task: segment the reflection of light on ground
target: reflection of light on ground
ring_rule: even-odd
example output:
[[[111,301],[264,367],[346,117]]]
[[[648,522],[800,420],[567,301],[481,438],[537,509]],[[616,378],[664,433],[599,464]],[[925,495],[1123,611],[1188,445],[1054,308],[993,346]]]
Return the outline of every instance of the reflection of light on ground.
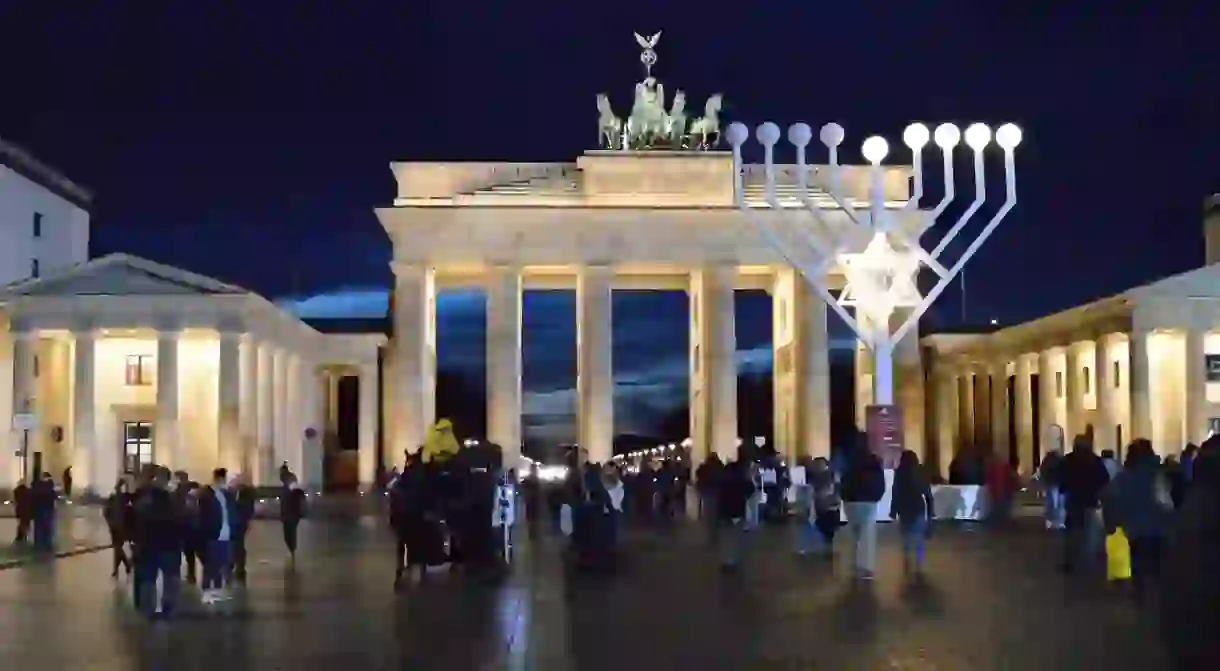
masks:
[[[526,669],[526,655],[529,644],[528,633],[531,627],[531,600],[528,591],[518,587],[508,587],[498,591],[495,606],[495,617],[498,639],[504,641],[508,657],[508,669]]]

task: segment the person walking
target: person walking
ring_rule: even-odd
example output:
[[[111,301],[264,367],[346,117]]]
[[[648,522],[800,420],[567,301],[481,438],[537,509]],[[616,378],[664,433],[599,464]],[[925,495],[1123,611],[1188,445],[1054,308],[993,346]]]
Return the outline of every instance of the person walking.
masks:
[[[236,501],[228,488],[226,468],[218,468],[213,471],[212,483],[202,493],[199,500],[200,520],[199,524],[204,560],[203,566],[202,599],[206,606],[228,599],[230,595],[225,588],[231,581],[232,553],[232,541],[237,521]]]
[[[286,479],[285,486],[281,493],[280,500],[280,515],[284,542],[289,554],[289,561],[294,564],[298,542],[298,529],[300,521],[304,518],[306,511],[305,503],[306,499],[305,493],[301,488],[295,475],[289,474]]]
[[[1162,540],[1173,506],[1167,478],[1150,442],[1145,439],[1137,439],[1128,448],[1126,462],[1106,489],[1103,494],[1107,535],[1121,529],[1126,537],[1130,548],[1132,593],[1137,604],[1142,604],[1148,588],[1160,575]]]
[[[902,453],[898,467],[895,473],[892,497],[891,515],[897,519],[902,539],[904,570],[920,573],[923,569],[926,543],[933,520],[934,508],[930,479],[915,452],[907,450]]]
[[[1101,557],[1102,523],[1100,516],[1101,494],[1109,482],[1109,475],[1101,459],[1093,450],[1093,445],[1085,435],[1075,436],[1072,452],[1062,459],[1060,486],[1064,495],[1065,515],[1065,528],[1063,570],[1070,573],[1080,566],[1093,567]]]
[[[831,469],[829,461],[823,457],[807,460],[805,465],[806,477],[806,484],[801,487],[800,497],[805,501],[805,513],[798,528],[798,554],[803,555],[815,552],[826,558],[833,557],[833,539],[841,523],[841,501],[835,475]]]
[[[245,477],[239,474],[229,486],[236,504],[236,522],[233,535],[233,577],[235,581],[244,583],[247,577],[247,536],[256,511],[256,492],[246,481]]]
[[[27,543],[32,522],[34,517],[32,489],[22,479],[13,490],[14,508],[14,514],[17,520],[17,524],[14,544],[20,545]]]
[[[120,478],[117,482],[112,493],[105,502],[103,512],[111,540],[113,560],[111,577],[116,579],[121,565],[129,576],[133,570],[133,560],[128,556],[125,548],[131,537],[132,507],[132,498],[125,478]]]
[[[138,491],[134,502],[136,523],[135,544],[134,594],[136,606],[150,619],[157,615],[167,618],[172,615],[178,596],[182,559],[182,533],[179,513],[168,490],[170,475],[169,469],[149,464],[144,474],[145,485]],[[162,592],[159,605],[157,597],[157,581],[159,576],[162,583]]]
[[[855,577],[865,580],[872,580],[875,574],[878,504],[884,496],[886,489],[884,471],[880,460],[862,440],[847,455],[841,486],[841,493],[848,526],[853,540],[853,570]]]
[[[1043,493],[1045,526],[1049,530],[1062,530],[1064,526],[1064,508],[1061,484],[1061,473],[1064,456],[1059,449],[1052,449],[1043,458],[1038,470],[1037,477]]]
[[[718,523],[723,527],[717,535],[720,546],[720,559],[722,568],[729,570],[737,568],[741,561],[749,523],[748,519],[750,502],[755,493],[755,487],[749,464],[740,455],[738,459],[726,465],[719,478],[716,498]]]

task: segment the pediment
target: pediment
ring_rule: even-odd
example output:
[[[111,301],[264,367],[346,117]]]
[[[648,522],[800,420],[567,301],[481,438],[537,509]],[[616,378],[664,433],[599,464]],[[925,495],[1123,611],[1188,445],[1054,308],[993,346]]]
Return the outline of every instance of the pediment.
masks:
[[[187,271],[124,254],[115,254],[76,265],[42,278],[26,280],[3,288],[0,295],[12,297],[91,296],[122,296],[142,295],[155,296],[178,295],[229,295],[250,293],[244,289]]]
[[[1212,264],[1162,279],[1153,283],[1129,291],[1135,298],[1159,296],[1190,297],[1202,297],[1213,298],[1220,297],[1220,264]]]

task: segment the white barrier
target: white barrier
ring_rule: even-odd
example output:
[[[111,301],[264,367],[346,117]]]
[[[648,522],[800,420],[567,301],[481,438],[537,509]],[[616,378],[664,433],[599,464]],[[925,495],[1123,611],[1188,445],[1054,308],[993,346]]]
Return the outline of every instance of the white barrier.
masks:
[[[932,487],[934,503],[934,516],[938,519],[946,519],[980,521],[986,518],[989,508],[989,497],[985,487],[977,485],[937,485]]]

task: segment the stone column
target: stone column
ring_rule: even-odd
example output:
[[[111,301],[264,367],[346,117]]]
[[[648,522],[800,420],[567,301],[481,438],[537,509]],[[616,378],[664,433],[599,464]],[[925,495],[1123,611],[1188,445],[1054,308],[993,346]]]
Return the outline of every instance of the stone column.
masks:
[[[35,392],[34,360],[37,341],[36,333],[26,330],[13,329],[12,334],[13,339],[12,350],[13,354],[12,401],[13,414],[38,414]],[[23,431],[11,431],[12,445],[0,454],[0,487],[11,489],[25,477],[23,459],[32,466],[32,453],[38,429],[31,429],[27,441]],[[26,450],[25,458],[16,456],[24,446]]]
[[[915,452],[922,461],[928,456],[925,447],[925,380],[919,336],[918,323],[895,345],[894,356],[895,403],[899,406],[902,415],[904,447]],[[893,318],[890,331],[895,332],[910,318],[911,310],[907,308],[899,308]]]
[[[1129,334],[1129,354],[1130,358],[1128,382],[1131,397],[1130,402],[1131,422],[1131,439],[1141,438],[1152,439],[1150,363],[1148,353],[1149,332],[1136,331]]]
[[[1064,385],[1065,403],[1065,440],[1074,440],[1075,436],[1085,434],[1083,372],[1083,358],[1081,348],[1077,342],[1066,347],[1065,356]]]
[[[179,353],[181,332],[177,330],[163,330],[158,333],[156,363],[157,372],[156,391],[157,420],[154,429],[154,462],[167,466],[172,470],[189,469],[192,464],[186,448],[182,443],[179,380]]]
[[[274,442],[274,468],[278,470],[284,462],[288,462],[290,468],[296,467],[292,459],[290,443],[289,408],[289,355],[288,351],[277,346],[273,351],[273,391],[274,395],[273,410]]]
[[[1057,399],[1056,371],[1054,365],[1053,350],[1042,350],[1038,355],[1039,379],[1039,425],[1038,430],[1041,443],[1041,451],[1044,456],[1051,449],[1046,440],[1051,426],[1057,424],[1057,415],[1055,411]],[[1073,438],[1065,435],[1065,444]]]
[[[247,484],[254,485],[260,484],[258,477],[260,430],[259,422],[260,392],[258,344],[252,336],[247,336],[242,344],[240,354],[241,378],[240,382],[241,408],[239,417],[240,441],[241,448],[239,466],[240,471]]]
[[[1206,371],[1205,331],[1190,329],[1184,335],[1184,360],[1185,366],[1184,383],[1185,387],[1184,432],[1185,442],[1201,445],[1208,435],[1208,409]]]
[[[1113,367],[1110,347],[1112,339],[1107,334],[1096,338],[1094,345],[1093,378],[1096,415],[1097,420],[1094,427],[1094,437],[1096,450],[1115,449],[1117,455],[1124,452],[1118,444],[1116,432],[1118,420],[1114,395],[1112,371]]]
[[[830,442],[829,399],[829,361],[825,303],[814,293],[795,269],[785,269],[778,272],[772,290],[773,314],[773,442],[778,452],[791,460],[804,455],[829,457]]]
[[[989,370],[990,384],[990,419],[992,454],[1006,463],[1010,460],[1009,431],[1009,416],[1007,362],[1000,360],[992,362]]]
[[[219,344],[217,414],[217,454],[214,462],[234,473],[239,470],[243,461],[241,433],[241,346],[242,334],[235,332],[222,332],[218,334]]]
[[[256,460],[254,482],[261,486],[278,485],[276,455],[276,432],[275,413],[277,393],[274,363],[275,357],[273,347],[268,343],[264,342],[257,345],[258,393],[257,423],[258,427],[257,438],[258,450]]]
[[[434,423],[435,411],[435,363],[432,348],[435,330],[435,292],[433,270],[423,265],[395,264],[393,364],[394,407],[388,409],[386,416],[396,420],[396,430],[391,433],[396,443],[390,453],[396,459],[407,450],[414,451],[425,442],[428,427]]]
[[[935,419],[937,426],[937,445],[935,462],[926,464],[929,472],[947,474],[948,465],[957,452],[960,428],[958,383],[956,371],[949,366],[939,365],[935,371],[936,388]]]
[[[1023,354],[1017,358],[1017,374],[1015,380],[1014,396],[1016,417],[1018,449],[1018,456],[1020,463],[1020,473],[1031,476],[1035,467],[1034,450],[1035,436],[1039,428],[1034,425],[1033,388],[1033,372],[1037,363],[1035,355]]]
[[[959,406],[962,425],[960,432],[962,439],[960,447],[968,446],[975,447],[978,443],[978,436],[975,412],[976,407],[975,380],[974,371],[968,366],[962,370],[959,376]]]
[[[97,438],[96,403],[96,334],[90,330],[73,331],[72,430],[73,441],[71,463],[74,475],[84,481],[78,480],[80,490],[104,496],[108,495],[110,487],[121,471],[117,454],[102,454]]]
[[[376,442],[377,438],[377,392],[380,384],[376,361],[361,365],[358,381],[359,386],[358,471],[359,484],[363,491],[370,489],[376,484],[377,468]]]
[[[505,468],[519,468],[522,443],[522,287],[519,270],[515,267],[497,266],[491,272],[487,286],[487,319],[486,336],[487,358],[487,409],[488,439],[502,447]]]
[[[698,380],[697,410],[692,407],[692,437],[700,447],[698,451],[718,455],[723,460],[737,458],[738,437],[735,305],[736,267],[716,264],[693,272],[691,276],[692,318],[692,352]]]
[[[607,265],[583,266],[578,273],[576,294],[577,332],[578,443],[587,453],[591,461],[606,462],[613,454],[614,427],[612,345],[612,290],[613,268]]]

